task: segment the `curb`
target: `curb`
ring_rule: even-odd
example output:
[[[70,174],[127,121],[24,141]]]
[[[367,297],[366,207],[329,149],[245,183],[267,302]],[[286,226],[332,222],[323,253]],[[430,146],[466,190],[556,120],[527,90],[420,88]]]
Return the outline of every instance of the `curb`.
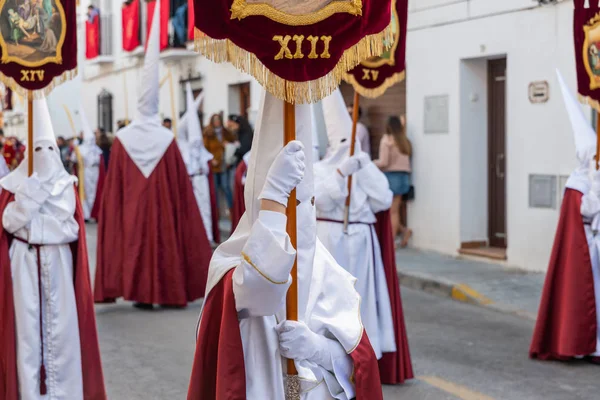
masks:
[[[398,276],[400,284],[405,287],[422,291],[440,297],[449,298],[456,301],[487,308],[499,312],[516,316],[534,321],[537,316],[526,311],[513,308],[509,306],[497,303],[474,289],[468,285],[454,282],[446,279],[422,273],[406,273],[398,270]]]

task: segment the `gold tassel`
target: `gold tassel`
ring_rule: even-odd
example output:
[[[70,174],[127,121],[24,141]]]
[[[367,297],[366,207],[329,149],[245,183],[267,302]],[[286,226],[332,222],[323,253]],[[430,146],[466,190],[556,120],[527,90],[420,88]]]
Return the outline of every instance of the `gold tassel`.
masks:
[[[405,70],[394,74],[386,79],[383,83],[376,88],[369,89],[362,86],[356,79],[354,75],[347,73],[345,74],[343,79],[347,82],[351,84],[356,92],[365,97],[373,99],[378,97],[384,94],[387,89],[399,82],[402,82],[405,78]]]
[[[581,103],[586,104],[590,106],[599,113],[600,113],[600,102],[588,96],[583,96],[579,94],[578,93],[578,98]]]
[[[386,49],[385,43],[391,43],[393,35],[391,22],[382,32],[364,37],[358,43],[344,51],[343,55],[331,72],[320,78],[311,81],[301,82],[296,82],[285,80],[269,70],[254,54],[237,46],[230,39],[214,39],[209,37],[195,27],[195,50],[212,61],[217,63],[230,62],[237,68],[253,76],[266,90],[279,99],[295,104],[314,103],[331,94],[339,85],[345,73],[353,68],[369,57],[377,56],[383,53]]]
[[[36,99],[40,99],[45,97],[57,86],[76,77],[78,73],[78,68],[76,67],[75,69],[67,71],[56,77],[44,88],[37,90],[29,90],[22,87],[11,77],[9,77],[3,74],[0,74],[0,81],[14,92],[23,97],[29,100]]]

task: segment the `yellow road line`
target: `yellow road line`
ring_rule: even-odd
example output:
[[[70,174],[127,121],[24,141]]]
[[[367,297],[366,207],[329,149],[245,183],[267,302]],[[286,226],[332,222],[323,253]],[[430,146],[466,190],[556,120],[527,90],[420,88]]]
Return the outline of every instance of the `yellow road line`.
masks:
[[[472,390],[468,388],[463,386],[443,379],[435,376],[422,376],[417,378],[418,379],[427,383],[443,391],[453,395],[460,399],[465,400],[494,400],[493,398],[478,392]]]
[[[477,304],[488,305],[493,303],[493,301],[469,286],[465,284],[459,284],[452,287],[452,291],[451,295],[453,299],[464,302],[473,302]]]

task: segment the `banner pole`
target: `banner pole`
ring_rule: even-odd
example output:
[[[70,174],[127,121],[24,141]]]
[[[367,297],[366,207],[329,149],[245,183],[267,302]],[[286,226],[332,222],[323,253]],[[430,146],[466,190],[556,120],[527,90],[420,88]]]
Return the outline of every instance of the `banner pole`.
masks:
[[[286,303],[286,320],[298,321],[298,293],[297,270],[297,256],[291,271],[292,281],[290,288],[288,289]],[[287,230],[292,246],[297,250],[297,215],[296,211],[297,204],[296,189],[294,189],[289,196],[288,203],[286,210],[287,220]],[[288,359],[287,364],[286,395],[286,400],[300,400],[300,384],[297,370],[295,366],[294,360]],[[295,105],[288,102],[284,102],[284,146],[296,139],[295,125]]]
[[[33,99],[31,98],[32,94],[30,93],[28,97],[28,127],[27,146],[28,168],[28,176],[31,176],[33,173],[33,146],[34,148],[33,139]]]
[[[353,110],[352,121],[352,132],[350,144],[350,157],[354,156],[355,150],[356,136],[357,130],[357,126],[359,115],[359,104],[360,98],[359,94],[355,89],[354,96]],[[352,180],[352,174],[348,178],[348,182],[347,186],[348,190],[348,194],[346,199],[344,211],[344,218],[343,231],[346,235],[348,232],[349,219],[351,198]]]

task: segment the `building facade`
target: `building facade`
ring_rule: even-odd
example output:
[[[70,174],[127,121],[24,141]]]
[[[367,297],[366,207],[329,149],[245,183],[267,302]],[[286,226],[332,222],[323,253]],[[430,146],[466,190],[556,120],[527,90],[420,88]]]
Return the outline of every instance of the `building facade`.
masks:
[[[572,132],[557,82],[555,70],[560,69],[572,90],[576,90],[572,24],[573,5],[571,1],[545,1],[541,4],[531,0],[412,0],[409,5],[407,55],[407,116],[409,136],[414,148],[413,177],[417,199],[409,205],[409,221],[414,232],[412,245],[453,255],[481,251],[491,258],[506,259],[507,265],[534,271],[544,271],[547,267],[558,217],[565,180],[577,165]]]

